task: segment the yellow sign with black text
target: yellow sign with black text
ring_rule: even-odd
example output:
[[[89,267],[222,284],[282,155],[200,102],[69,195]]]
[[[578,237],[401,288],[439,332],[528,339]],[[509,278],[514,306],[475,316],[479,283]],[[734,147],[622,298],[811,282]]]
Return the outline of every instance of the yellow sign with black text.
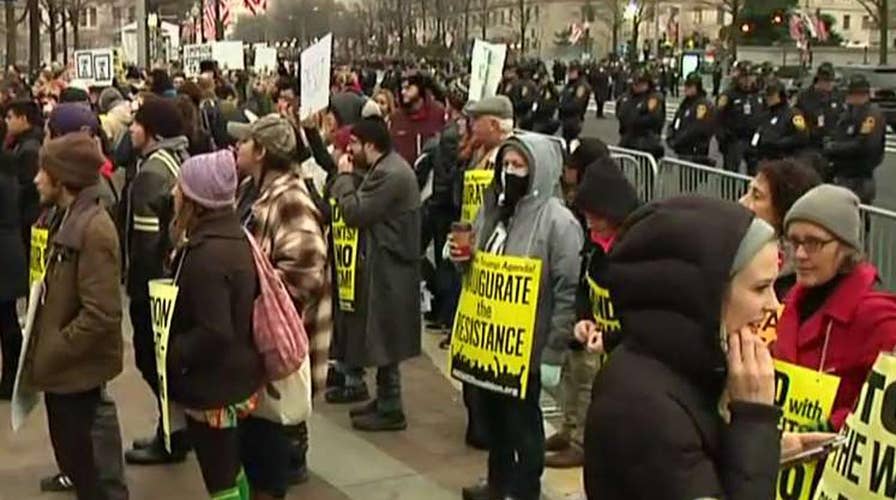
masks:
[[[475,219],[483,203],[485,193],[487,189],[491,184],[494,178],[495,173],[493,169],[476,169],[465,172],[464,177],[461,222],[472,223]]]
[[[332,228],[334,248],[334,258],[337,275],[336,277],[339,301],[339,310],[349,312],[354,311],[358,251],[359,233],[358,228],[351,227],[346,224],[341,211],[335,200],[331,200],[332,208]]]
[[[609,290],[600,286],[588,275],[587,280],[589,286],[590,302],[592,306],[593,317],[598,329],[604,332],[611,332],[618,331],[621,327],[620,321],[616,317],[614,307],[610,295]]]
[[[814,500],[891,500],[896,498],[896,356],[881,352],[868,376],[854,411],[848,416],[843,431],[847,439],[847,444],[829,455]]]
[[[775,361],[775,405],[780,407],[783,413],[781,427],[784,432],[806,432],[819,430],[829,420],[840,381],[838,377],[780,361]],[[817,462],[809,462],[785,469],[779,473],[776,488],[776,499],[781,500],[810,500]]]
[[[33,284],[43,279],[47,265],[47,254],[49,234],[49,230],[45,228],[41,228],[34,226],[31,229],[29,277],[29,283]]]
[[[452,333],[449,362],[450,372],[456,379],[502,394],[525,399],[535,332],[542,263],[539,259],[498,255],[478,251],[463,278],[462,291]]]
[[[171,279],[159,279],[148,281],[152,323],[155,341],[156,357],[156,365],[159,382],[159,395],[165,446],[170,453],[171,447],[170,437],[171,433],[171,422],[169,408],[169,399],[167,387],[167,354],[171,323],[178,293],[178,288]]]

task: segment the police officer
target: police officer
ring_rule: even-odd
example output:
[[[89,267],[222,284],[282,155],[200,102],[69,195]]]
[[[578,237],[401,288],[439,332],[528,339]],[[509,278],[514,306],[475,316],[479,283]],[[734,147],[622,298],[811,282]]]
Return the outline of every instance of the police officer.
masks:
[[[590,77],[590,82],[594,95],[597,107],[595,118],[604,118],[603,110],[605,102],[609,99],[610,89],[610,75],[606,60],[593,67]]]
[[[552,74],[554,82],[558,85],[562,83],[567,72],[567,68],[565,64],[560,60],[558,59],[554,61],[552,69]]]
[[[630,93],[624,96],[617,102],[616,111],[619,122],[620,142],[621,147],[649,153],[660,159],[665,152],[660,138],[665,121],[666,111],[662,94],[655,90],[654,81],[651,74],[645,70],[638,70],[633,73]]]
[[[765,94],[765,108],[762,114],[756,131],[751,139],[748,157],[748,175],[755,175],[758,161],[781,159],[785,157],[795,156],[809,145],[809,130],[804,117],[799,110],[791,107],[788,102],[785,85],[782,81],[774,78],[766,81]]]
[[[864,204],[872,204],[876,195],[876,186],[874,178],[874,171],[884,159],[885,149],[885,120],[879,108],[870,102],[870,84],[864,75],[854,75],[849,79],[846,100],[846,106],[830,136],[824,140],[823,152],[832,164],[834,182],[853,191]]]
[[[518,69],[518,77],[512,86],[509,94],[507,94],[513,104],[515,116],[519,127],[528,130],[532,130],[533,126],[533,110],[538,97],[538,89],[532,78],[534,72],[534,68],[531,64],[523,62]]]
[[[757,119],[761,109],[761,102],[755,86],[755,76],[752,65],[746,61],[738,63],[735,69],[734,85],[719,96],[717,107],[718,124],[716,137],[721,151],[724,157],[724,168],[729,171],[737,172],[756,130]]]
[[[559,123],[555,118],[559,104],[560,96],[555,85],[549,77],[545,69],[541,69],[537,74],[538,95],[531,115],[532,119],[532,131],[539,133],[553,135],[559,127]]]
[[[591,95],[591,89],[586,79],[582,73],[581,66],[576,60],[569,64],[567,84],[561,94],[559,109],[559,117],[562,129],[562,136],[568,143],[579,136],[582,129],[582,125]]]
[[[800,110],[805,117],[810,133],[810,146],[813,150],[821,151],[825,137],[830,134],[845,106],[845,97],[834,89],[835,75],[833,67],[830,63],[823,63],[818,69],[812,87],[803,90],[798,96],[794,106]]]
[[[714,161],[709,158],[709,149],[714,127],[713,115],[714,109],[703,88],[703,79],[699,73],[694,72],[688,75],[685,81],[685,98],[679,105],[672,123],[668,126],[666,143],[677,155],[681,159],[714,167]]]

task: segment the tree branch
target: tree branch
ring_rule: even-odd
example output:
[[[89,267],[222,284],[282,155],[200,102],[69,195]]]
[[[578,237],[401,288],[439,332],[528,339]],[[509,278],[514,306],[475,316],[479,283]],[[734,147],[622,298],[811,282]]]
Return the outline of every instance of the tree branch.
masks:
[[[871,18],[876,24],[880,25],[881,14],[884,9],[887,0],[856,0],[869,14]]]

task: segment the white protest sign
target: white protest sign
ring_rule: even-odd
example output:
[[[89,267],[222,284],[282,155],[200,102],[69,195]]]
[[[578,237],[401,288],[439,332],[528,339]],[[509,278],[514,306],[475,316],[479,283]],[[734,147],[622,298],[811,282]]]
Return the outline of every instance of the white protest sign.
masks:
[[[75,79],[82,81],[88,86],[95,86],[100,87],[111,86],[115,75],[114,66],[115,55],[113,49],[108,48],[104,49],[95,49],[79,50],[75,51]]]
[[[276,48],[270,47],[257,47],[255,50],[254,69],[258,74],[273,73],[277,71],[277,52]]]
[[[495,95],[503,75],[503,70],[506,57],[507,48],[506,44],[494,44],[477,39],[474,43],[471,60],[470,84],[468,96],[468,100],[476,100]]]
[[[300,117],[303,120],[318,111],[325,109],[329,104],[332,48],[332,34],[328,34],[313,45],[304,50],[301,54],[300,62],[301,68],[301,94]]]
[[[222,70],[241,70],[245,69],[244,62],[243,41],[217,41],[212,44],[212,59],[218,62],[218,67]]]
[[[200,69],[200,62],[207,60],[212,60],[212,44],[208,43],[204,44],[188,44],[183,47],[183,67],[186,75],[190,77],[198,76]]]

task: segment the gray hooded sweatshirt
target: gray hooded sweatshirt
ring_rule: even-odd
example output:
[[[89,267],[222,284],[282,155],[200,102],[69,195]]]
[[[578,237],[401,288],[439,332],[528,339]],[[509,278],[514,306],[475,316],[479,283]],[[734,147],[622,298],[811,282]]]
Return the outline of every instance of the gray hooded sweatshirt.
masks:
[[[542,261],[542,267],[536,318],[534,346],[529,366],[539,367],[542,363],[557,366],[561,365],[574,324],[575,316],[575,298],[580,268],[580,253],[583,243],[583,230],[575,217],[557,196],[563,159],[560,143],[547,137],[534,134],[524,134],[511,137],[501,145],[495,164],[496,171],[495,180],[486,192],[482,207],[474,223],[475,247],[481,252],[500,221],[499,188],[497,184],[501,174],[503,154],[508,146],[514,146],[524,152],[528,159],[530,184],[527,194],[518,202],[514,213],[505,227],[507,234],[504,246],[504,255],[538,258]]]

